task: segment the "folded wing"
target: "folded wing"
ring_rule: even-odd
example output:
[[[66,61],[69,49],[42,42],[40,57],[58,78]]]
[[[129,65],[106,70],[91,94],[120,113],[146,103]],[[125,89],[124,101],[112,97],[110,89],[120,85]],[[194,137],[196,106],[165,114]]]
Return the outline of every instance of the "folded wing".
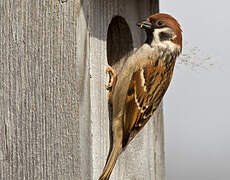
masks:
[[[135,72],[132,76],[132,80],[130,82],[125,105],[124,120],[124,132],[123,147],[126,146],[144,126],[152,115],[160,103],[168,87],[171,80],[172,75],[175,62],[175,59],[171,59],[167,58],[158,58],[154,59]]]

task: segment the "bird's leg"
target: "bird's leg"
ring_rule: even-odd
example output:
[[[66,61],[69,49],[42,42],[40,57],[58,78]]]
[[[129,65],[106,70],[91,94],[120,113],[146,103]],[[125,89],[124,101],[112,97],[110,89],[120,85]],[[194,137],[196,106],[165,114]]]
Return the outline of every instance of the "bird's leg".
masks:
[[[112,91],[112,90],[114,87],[116,83],[117,79],[117,75],[113,68],[110,66],[108,66],[106,70],[106,73],[110,74],[109,75],[109,82],[107,86],[106,87],[107,90]]]

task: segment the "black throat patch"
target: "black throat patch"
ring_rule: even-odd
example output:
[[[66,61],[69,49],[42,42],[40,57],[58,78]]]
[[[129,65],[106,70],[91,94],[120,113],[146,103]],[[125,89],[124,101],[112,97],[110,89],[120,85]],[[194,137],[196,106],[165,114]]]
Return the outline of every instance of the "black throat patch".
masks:
[[[147,38],[145,42],[146,43],[150,45],[151,45],[151,44],[153,40],[153,32],[151,31],[146,31]]]

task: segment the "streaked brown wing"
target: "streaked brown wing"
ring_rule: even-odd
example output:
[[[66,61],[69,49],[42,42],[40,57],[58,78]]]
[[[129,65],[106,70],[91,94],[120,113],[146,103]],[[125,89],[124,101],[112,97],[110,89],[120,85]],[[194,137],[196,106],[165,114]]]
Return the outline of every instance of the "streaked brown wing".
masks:
[[[158,58],[158,59],[152,61],[141,69],[137,71],[133,74],[132,79],[130,84],[126,100],[124,118],[124,140],[123,144],[124,146],[142,129],[154,112],[160,103],[168,87],[171,80],[173,69],[175,63],[175,59],[171,59],[163,60]]]

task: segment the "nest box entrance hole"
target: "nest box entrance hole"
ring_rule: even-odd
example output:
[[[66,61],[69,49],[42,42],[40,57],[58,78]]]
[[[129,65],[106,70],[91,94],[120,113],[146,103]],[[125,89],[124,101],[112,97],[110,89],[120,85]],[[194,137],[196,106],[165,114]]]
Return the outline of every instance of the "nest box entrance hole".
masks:
[[[126,21],[123,17],[119,16],[115,16],[111,21],[108,28],[107,39],[107,60],[109,65],[119,74],[120,71],[125,61],[125,56],[126,58],[133,49],[133,41],[131,32],[129,27]],[[113,112],[112,105],[108,103],[109,117],[109,121],[110,141],[110,146],[109,155],[112,149],[113,140],[112,135],[112,122]]]
[[[119,16],[115,16],[111,21],[111,23],[109,24],[107,36],[107,60],[109,65],[112,66],[117,63],[131,51],[133,50],[133,41],[131,32],[127,23],[123,17]]]

